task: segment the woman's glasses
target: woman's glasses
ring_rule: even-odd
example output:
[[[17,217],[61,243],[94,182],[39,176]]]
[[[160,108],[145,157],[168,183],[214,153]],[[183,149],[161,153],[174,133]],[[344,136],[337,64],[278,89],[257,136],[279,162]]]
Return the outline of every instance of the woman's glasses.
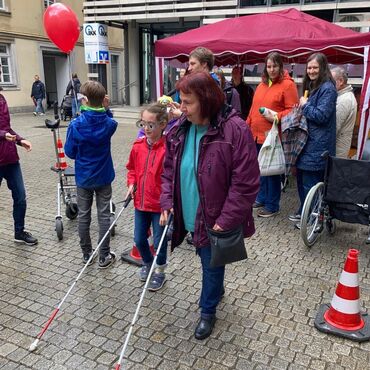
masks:
[[[154,122],[150,122],[142,120],[138,120],[136,123],[137,128],[144,129],[146,128],[151,131],[157,127],[158,125],[158,124]]]

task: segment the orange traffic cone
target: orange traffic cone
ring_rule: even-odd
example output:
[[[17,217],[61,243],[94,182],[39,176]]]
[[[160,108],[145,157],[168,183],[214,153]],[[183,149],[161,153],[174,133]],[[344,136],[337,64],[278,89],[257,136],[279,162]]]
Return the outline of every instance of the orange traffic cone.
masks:
[[[135,243],[130,251],[126,251],[121,254],[121,260],[138,266],[140,267],[143,266],[143,262],[139,251]],[[154,247],[151,236],[151,232],[149,228],[148,231],[148,241],[150,249],[153,255],[154,255]]]
[[[354,249],[350,249],[341,275],[332,300],[331,305],[325,304],[321,305],[318,312],[314,323],[316,328],[323,332],[339,336],[359,342],[370,340],[370,319],[366,313],[360,313],[360,300],[358,270],[358,250]]]
[[[59,161],[55,164],[55,169],[59,170],[63,170],[67,169],[68,166],[66,161],[64,152],[62,140],[59,137],[57,140],[57,145],[58,157]]]

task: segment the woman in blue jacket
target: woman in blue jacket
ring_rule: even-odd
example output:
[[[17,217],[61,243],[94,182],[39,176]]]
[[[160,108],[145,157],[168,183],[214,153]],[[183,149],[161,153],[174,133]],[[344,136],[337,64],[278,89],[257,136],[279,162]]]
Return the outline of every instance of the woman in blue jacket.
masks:
[[[297,214],[289,216],[289,220],[299,222],[303,205],[306,197],[310,189],[316,184],[324,179],[325,160],[321,156],[323,152],[328,151],[331,156],[335,156],[336,136],[336,105],[337,93],[334,81],[329,68],[326,56],[321,53],[315,53],[308,58],[306,68],[306,73],[303,80],[303,91],[308,90],[308,98],[304,97],[299,98],[303,114],[307,118],[308,132],[308,138],[305,146],[299,156],[296,164],[297,170],[297,185],[300,201],[300,207]]]

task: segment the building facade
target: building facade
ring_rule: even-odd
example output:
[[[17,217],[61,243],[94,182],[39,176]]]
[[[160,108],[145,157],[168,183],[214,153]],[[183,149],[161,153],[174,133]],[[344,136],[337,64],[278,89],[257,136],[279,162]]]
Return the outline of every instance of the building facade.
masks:
[[[125,2],[118,0],[86,0],[83,2],[85,22],[100,22],[109,24],[122,25],[125,30],[126,53],[125,76],[126,94],[128,102],[132,105],[138,105],[149,101],[155,98],[154,47],[154,42],[158,39],[227,18],[274,11],[294,7],[299,10],[322,19],[362,32],[368,32],[370,25],[370,1],[336,0],[205,0],[201,1],[193,0],[133,0]],[[171,82],[171,70],[166,75],[167,82]]]
[[[70,79],[71,73],[76,73],[82,82],[99,75],[114,103],[121,104],[123,100],[123,84],[124,80],[123,67],[123,34],[121,29],[109,27],[109,39],[110,63],[102,65],[85,64],[83,37],[82,31],[76,45],[69,57],[61,51],[48,39],[43,26],[43,15],[47,7],[57,1],[51,0],[29,0],[25,1],[5,0],[0,0],[0,61],[2,72],[0,79],[0,85],[7,100],[11,111],[29,111],[33,109],[33,103],[30,97],[32,84],[35,75],[39,75],[41,80],[45,83],[48,105],[57,100],[60,104],[66,91],[67,85]],[[81,0],[66,0],[62,1],[73,10],[78,17],[80,25],[83,26],[83,6]]]

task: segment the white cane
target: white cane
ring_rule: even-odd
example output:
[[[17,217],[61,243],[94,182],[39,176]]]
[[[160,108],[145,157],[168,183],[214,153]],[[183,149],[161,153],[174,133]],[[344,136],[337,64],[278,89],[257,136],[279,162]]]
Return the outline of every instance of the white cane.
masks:
[[[158,247],[145,284],[133,318],[124,343],[119,359],[115,368],[115,370],[121,370],[121,365],[127,346],[135,324],[137,320],[140,308],[142,303],[148,286],[150,281],[150,279],[156,265],[157,258],[163,245],[167,235],[168,230],[172,222],[174,214],[170,213],[167,220],[164,230],[161,237],[160,242]]]

